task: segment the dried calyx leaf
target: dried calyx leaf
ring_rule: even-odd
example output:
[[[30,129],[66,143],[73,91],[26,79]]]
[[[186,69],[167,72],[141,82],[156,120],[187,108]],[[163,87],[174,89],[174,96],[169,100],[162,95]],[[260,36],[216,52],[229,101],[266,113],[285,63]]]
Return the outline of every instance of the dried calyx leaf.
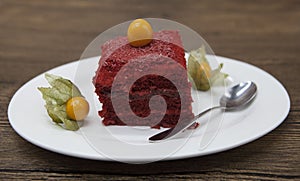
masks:
[[[48,82],[52,87],[38,87],[38,90],[42,93],[43,99],[44,99],[46,103],[45,107],[47,110],[48,114],[54,122],[66,129],[68,130],[72,130],[74,131],[79,129],[78,123],[75,121],[68,118],[66,111],[66,104],[69,99],[73,97],[75,97],[82,96],[79,90],[71,81],[55,75],[45,73],[45,77]]]
[[[206,57],[205,47],[200,47],[200,48],[196,50],[192,50],[189,54],[188,63],[188,76],[190,81],[195,89],[203,91],[206,91],[210,89],[212,85],[214,85],[218,84],[223,81],[228,77],[228,74],[222,73],[221,70],[223,66],[223,63],[219,64],[218,68],[212,70]]]

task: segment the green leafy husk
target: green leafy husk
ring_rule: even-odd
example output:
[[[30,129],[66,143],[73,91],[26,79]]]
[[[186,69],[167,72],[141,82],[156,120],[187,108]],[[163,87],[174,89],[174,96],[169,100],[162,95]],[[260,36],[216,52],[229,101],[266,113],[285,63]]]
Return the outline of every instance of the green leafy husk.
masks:
[[[52,87],[38,87],[38,90],[42,93],[43,99],[44,99],[46,103],[45,107],[47,111],[53,122],[68,130],[70,130],[75,131],[79,129],[78,123],[74,120],[68,118],[66,111],[66,104],[69,99],[73,97],[77,97],[79,96],[83,97],[79,90],[70,80],[62,78],[62,77],[46,73],[45,76],[46,79],[51,86]]]
[[[228,76],[228,74],[222,73],[221,70],[223,66],[223,63],[219,64],[218,68],[211,70],[209,63],[206,57],[205,47],[200,47],[200,48],[196,50],[192,50],[189,54],[188,63],[188,76],[190,81],[195,89],[203,91],[204,91],[210,90],[211,86],[219,84],[223,82]],[[203,67],[206,67],[204,66],[209,66],[210,70],[210,75],[207,75]]]

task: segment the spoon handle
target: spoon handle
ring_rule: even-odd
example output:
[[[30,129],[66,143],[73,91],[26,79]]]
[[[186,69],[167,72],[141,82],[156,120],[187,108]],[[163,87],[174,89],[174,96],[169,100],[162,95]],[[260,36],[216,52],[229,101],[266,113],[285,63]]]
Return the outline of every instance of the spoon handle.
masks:
[[[209,108],[197,115],[192,119],[189,121],[182,121],[173,128],[171,128],[167,130],[161,132],[149,138],[149,141],[152,142],[160,142],[158,141],[169,139],[177,135],[195,123],[198,118],[204,115],[212,110],[222,108],[226,108],[222,106],[214,106],[216,107]]]

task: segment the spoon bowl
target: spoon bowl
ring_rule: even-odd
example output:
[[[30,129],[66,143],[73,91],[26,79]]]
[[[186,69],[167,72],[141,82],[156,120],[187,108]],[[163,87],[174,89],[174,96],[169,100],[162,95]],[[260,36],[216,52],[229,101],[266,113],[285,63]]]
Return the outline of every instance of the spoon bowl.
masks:
[[[248,82],[243,82],[236,85],[230,88],[221,98],[219,102],[219,103],[221,107],[225,107],[227,109],[237,109],[243,107],[243,105],[247,105],[249,102],[253,100],[257,93],[257,88],[256,84],[250,81],[246,81]]]

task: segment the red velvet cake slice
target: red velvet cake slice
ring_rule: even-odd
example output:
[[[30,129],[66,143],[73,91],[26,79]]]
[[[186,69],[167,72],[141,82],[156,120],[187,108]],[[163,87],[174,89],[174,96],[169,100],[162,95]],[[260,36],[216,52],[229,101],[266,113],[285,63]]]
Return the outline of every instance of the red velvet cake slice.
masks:
[[[184,57],[185,53],[182,44],[178,31],[169,31],[165,30],[153,34],[153,39],[150,44],[142,47],[134,47],[129,44],[126,37],[120,37],[106,42],[102,47],[102,54],[96,74],[93,80],[96,94],[99,96],[99,100],[102,104],[102,110],[98,113],[103,119],[103,125],[118,125],[141,126],[149,126],[157,128],[162,127],[173,127],[177,124],[180,117],[186,120],[193,118],[191,103],[192,103],[191,92],[191,86],[188,80],[186,71],[182,72],[176,70],[176,65],[182,66],[183,70],[186,70],[186,61]],[[134,76],[134,72],[142,71],[146,71],[151,67],[166,73],[167,75],[163,76],[155,74],[146,75],[141,77],[132,84],[129,91],[129,103],[131,111],[119,109],[117,115],[115,111],[112,100],[112,93],[112,87],[118,73],[130,63],[132,68],[128,70],[127,75]],[[156,95],[160,95],[164,100],[166,104],[166,110],[163,114],[161,121],[155,119],[144,122],[137,120],[137,116],[143,118],[151,115],[159,117],[163,110],[159,107],[164,103],[158,101],[154,103],[154,107],[149,108],[149,100]],[[120,82],[124,82],[117,85],[119,93],[125,91],[124,87],[128,84],[126,77]],[[176,82],[180,82],[176,87],[173,82],[167,79],[168,76],[172,76]],[[119,116],[126,116],[130,121],[123,122]],[[167,59],[172,60],[173,63],[168,63]],[[121,103],[124,97],[119,97]],[[135,115],[130,114],[132,111]]]

